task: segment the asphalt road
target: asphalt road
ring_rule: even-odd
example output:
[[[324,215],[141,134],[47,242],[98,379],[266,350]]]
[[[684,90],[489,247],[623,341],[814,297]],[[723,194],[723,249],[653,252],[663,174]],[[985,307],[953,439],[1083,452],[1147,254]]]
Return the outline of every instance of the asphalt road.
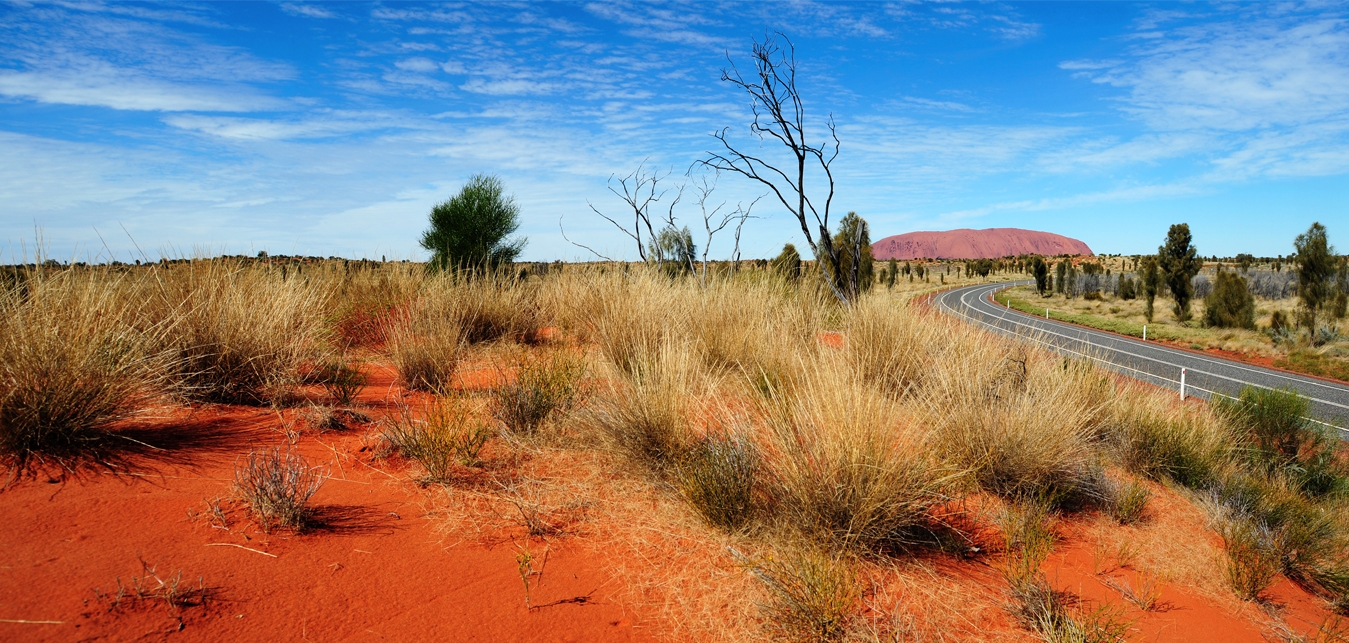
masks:
[[[1089,358],[1104,367],[1136,379],[1179,391],[1182,368],[1185,372],[1186,395],[1206,399],[1215,394],[1234,395],[1245,385],[1269,388],[1292,388],[1311,400],[1310,418],[1333,427],[1343,440],[1349,438],[1349,411],[1349,386],[1296,375],[1252,365],[1171,348],[1154,343],[1036,317],[989,301],[990,295],[1009,286],[1033,283],[1025,281],[965,287],[937,294],[932,302],[940,311],[1004,334],[1013,335],[1064,355]]]

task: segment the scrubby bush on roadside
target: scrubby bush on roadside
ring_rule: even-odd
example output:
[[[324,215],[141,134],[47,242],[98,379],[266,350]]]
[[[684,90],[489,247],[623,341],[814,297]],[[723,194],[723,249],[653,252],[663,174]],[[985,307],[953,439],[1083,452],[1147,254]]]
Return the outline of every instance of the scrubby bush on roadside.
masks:
[[[1246,386],[1235,399],[1220,397],[1213,402],[1214,410],[1231,422],[1250,446],[1245,451],[1251,464],[1266,474],[1286,477],[1301,492],[1315,497],[1349,490],[1349,469],[1337,453],[1343,448],[1340,441],[1309,421],[1309,401],[1292,390],[1268,389]]]

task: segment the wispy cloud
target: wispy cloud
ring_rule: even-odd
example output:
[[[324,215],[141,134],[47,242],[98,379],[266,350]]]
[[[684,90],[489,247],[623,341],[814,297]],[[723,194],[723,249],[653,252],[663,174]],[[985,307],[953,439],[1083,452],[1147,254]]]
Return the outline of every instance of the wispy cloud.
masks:
[[[280,5],[281,9],[287,13],[292,15],[312,18],[327,19],[337,18],[338,15],[326,8],[316,3],[299,3],[287,2]]]

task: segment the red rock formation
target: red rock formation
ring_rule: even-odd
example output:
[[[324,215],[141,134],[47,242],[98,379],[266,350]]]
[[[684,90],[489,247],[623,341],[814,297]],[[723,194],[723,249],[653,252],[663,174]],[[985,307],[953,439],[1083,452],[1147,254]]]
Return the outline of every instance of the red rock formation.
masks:
[[[947,259],[971,259],[994,258],[1026,254],[1053,255],[1093,255],[1091,249],[1083,242],[1056,234],[1013,228],[993,228],[981,230],[963,229],[940,232],[915,232],[883,238],[871,245],[876,260]]]

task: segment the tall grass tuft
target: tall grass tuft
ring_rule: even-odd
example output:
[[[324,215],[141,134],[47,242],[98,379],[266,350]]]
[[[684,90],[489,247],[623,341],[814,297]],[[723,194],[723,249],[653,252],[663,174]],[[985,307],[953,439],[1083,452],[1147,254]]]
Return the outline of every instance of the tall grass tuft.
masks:
[[[391,356],[402,384],[410,389],[437,392],[448,391],[452,385],[465,341],[465,333],[456,316],[444,307],[446,303],[435,297],[425,297],[412,305],[406,317],[394,324],[389,334]]]
[[[139,304],[131,294],[137,291],[129,276],[109,270],[73,270],[35,271],[26,280],[0,293],[0,461],[20,473],[38,462],[53,462],[69,468],[78,459],[107,446],[105,438],[113,424],[132,416],[175,386],[170,377],[173,356],[157,348],[168,324],[164,321],[135,324]]]
[[[946,501],[960,473],[927,457],[921,433],[898,422],[895,404],[882,394],[858,382],[842,369],[818,368],[807,373],[806,379],[796,390],[769,401],[770,443],[764,459],[771,494],[778,508],[779,518],[788,528],[814,540],[840,548],[856,548],[866,551],[901,548],[928,541],[930,534],[923,532],[930,522],[930,509]]]
[[[323,312],[328,298],[324,286],[299,276],[261,266],[246,267],[230,260],[195,260],[159,268],[158,288],[150,295],[154,318],[175,320],[165,338],[165,347],[176,355],[178,375],[186,396],[202,401],[245,404],[284,403],[301,377],[301,368],[315,357],[324,332]]]
[[[600,427],[608,447],[663,477],[687,455],[697,439],[689,421],[690,397],[701,385],[701,373],[695,359],[687,349],[665,344],[657,350],[656,357],[635,369],[627,383],[614,383],[605,394],[596,398],[589,411],[594,424]]]
[[[677,466],[677,483],[681,492],[709,523],[726,531],[735,532],[745,528],[755,519],[757,511],[755,495],[760,466],[760,458],[756,445],[746,438],[722,433],[713,433],[698,441]]]
[[[750,570],[764,588],[765,597],[759,604],[766,629],[775,639],[805,643],[824,643],[845,640],[852,628],[859,598],[855,575],[847,558],[819,550],[791,551],[781,558],[772,558],[752,564]]]
[[[1193,489],[1205,488],[1216,480],[1221,472],[1230,465],[1233,439],[1225,424],[1209,414],[1174,407],[1169,396],[1165,397],[1131,386],[1111,404],[1108,438],[1116,446],[1124,464],[1134,471],[1158,480],[1171,480]]]

